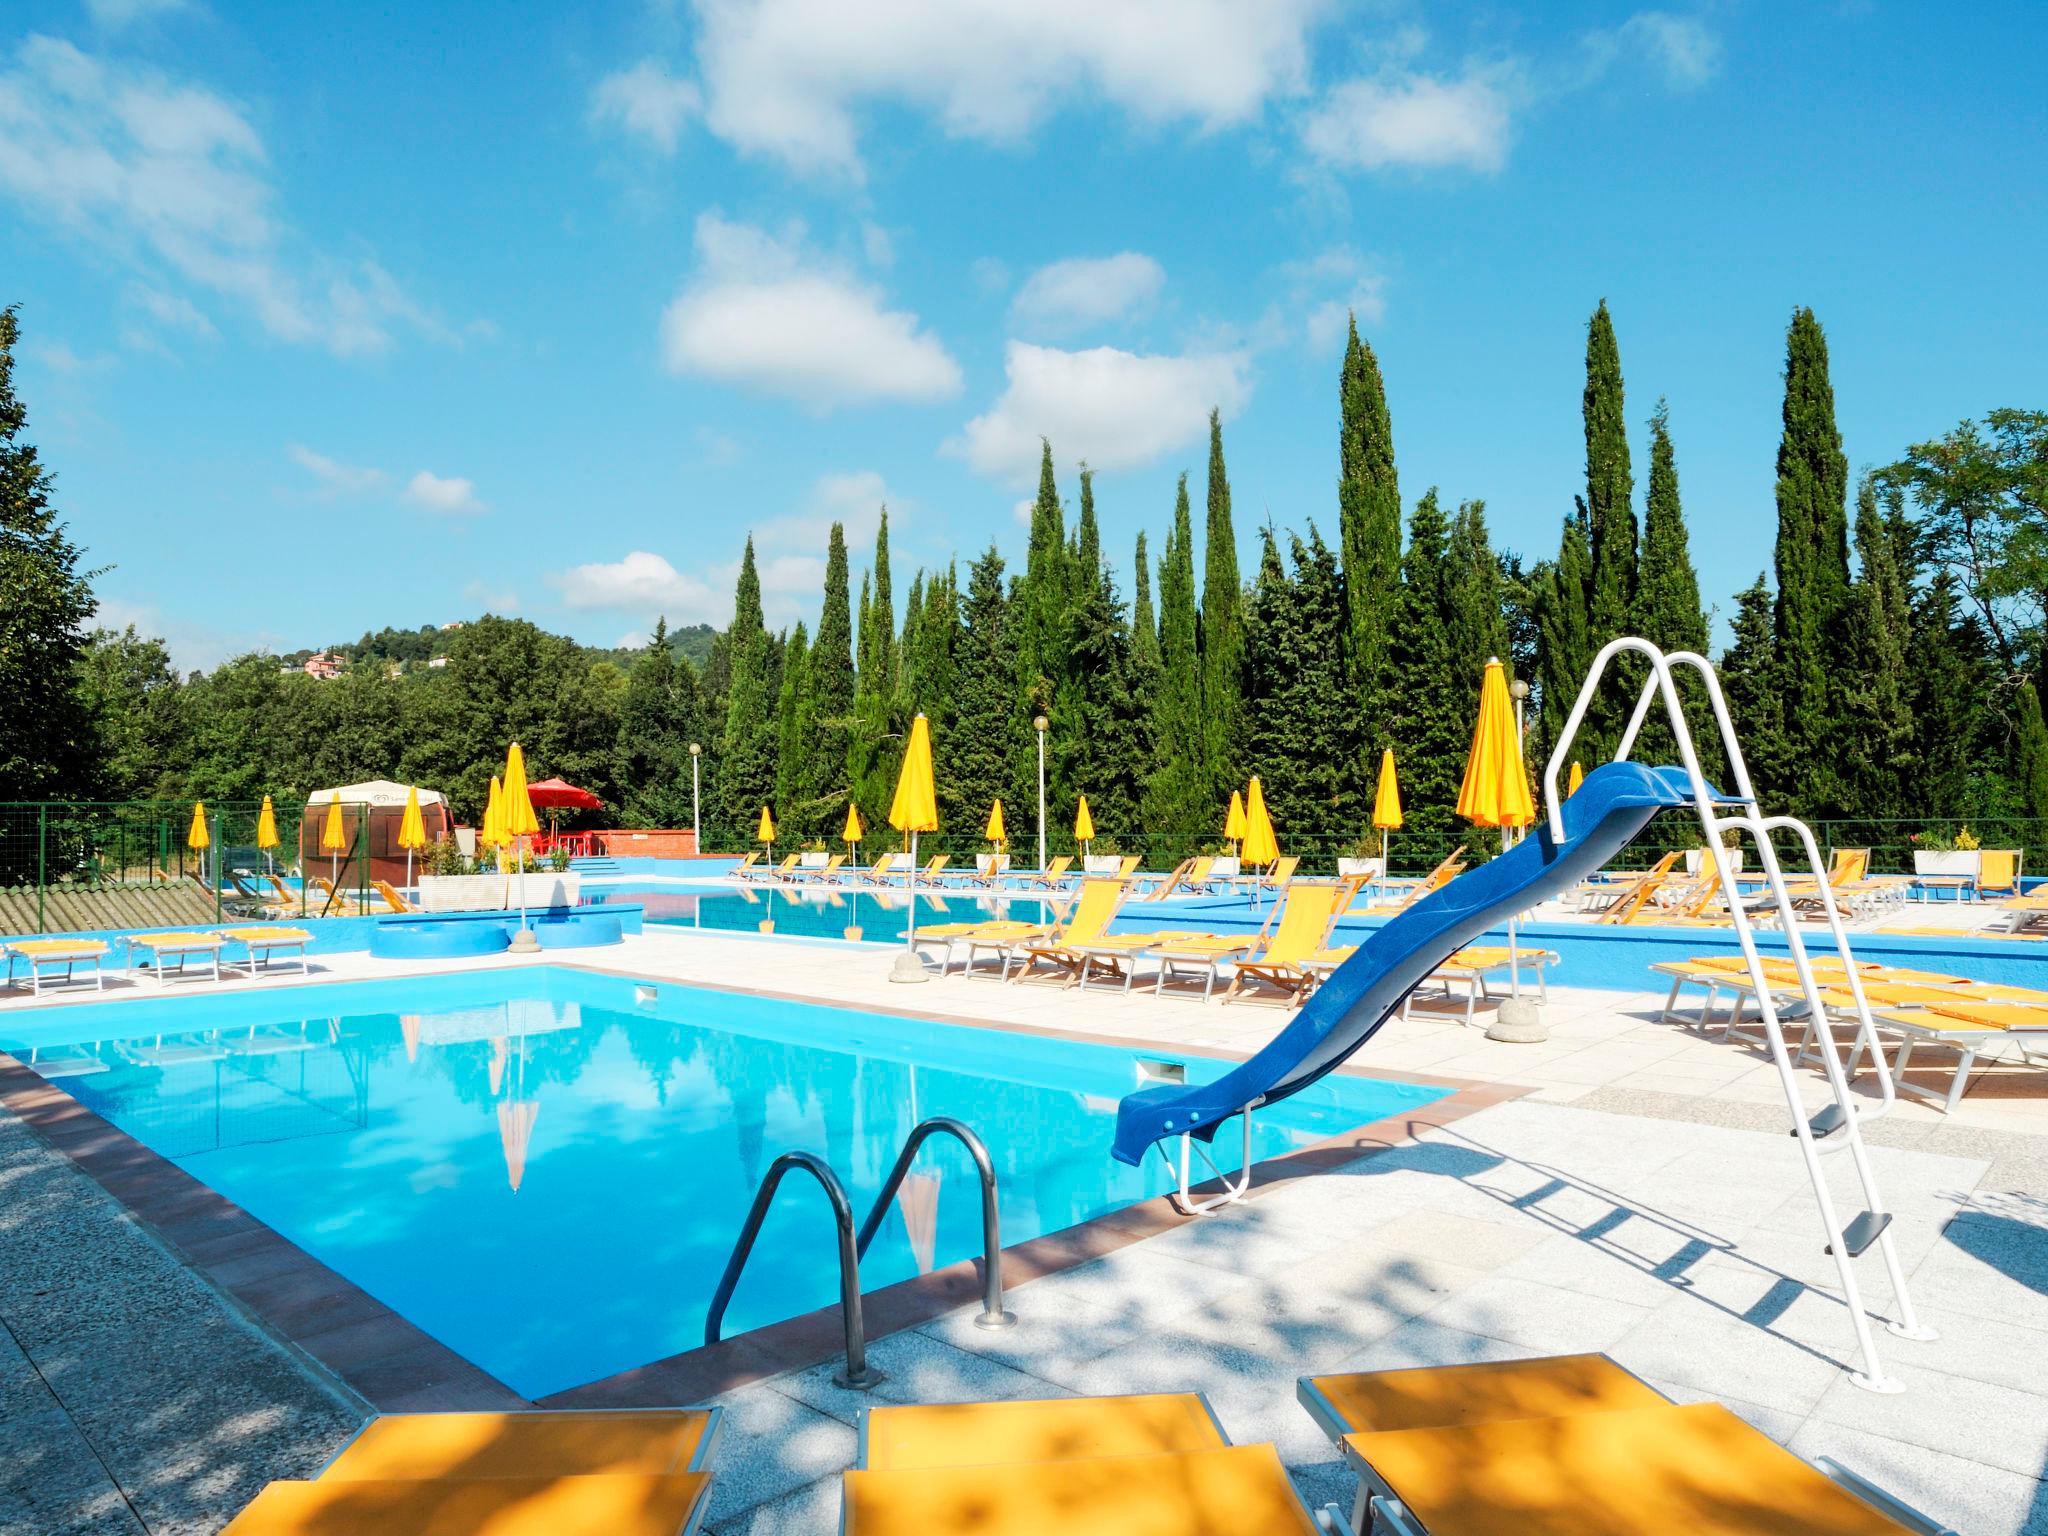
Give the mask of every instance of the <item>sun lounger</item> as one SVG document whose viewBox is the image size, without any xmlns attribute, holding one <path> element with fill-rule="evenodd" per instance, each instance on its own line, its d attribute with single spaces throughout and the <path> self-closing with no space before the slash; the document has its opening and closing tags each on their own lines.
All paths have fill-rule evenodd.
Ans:
<svg viewBox="0 0 2048 1536">
<path fill-rule="evenodd" d="M 1231 1446 L 1202 1396 L 1182 1394 L 868 1409 L 861 1415 L 859 1462 L 842 1477 L 841 1536 L 1002 1536 L 1041 1532 L 1063 1536 L 1131 1536 L 1137 1532 L 1169 1532 L 1189 1536 L 1317 1536 L 1318 1529 L 1271 1444 Z"/>
<path fill-rule="evenodd" d="M 1276 859 L 1266 873 L 1241 877 L 1239 883 L 1249 898 L 1255 899 L 1266 894 L 1279 894 L 1286 890 L 1297 872 L 1300 862 L 1299 856 L 1283 856 Z"/>
<path fill-rule="evenodd" d="M 1064 977 L 1064 985 L 1071 986 L 1082 983 L 1092 962 L 1086 947 L 1103 935 L 1122 904 L 1127 889 L 1123 881 L 1108 876 L 1087 878 L 1064 923 L 1051 933 L 1015 941 L 1005 948 L 1003 979 L 1020 981 L 1035 974 L 1040 965 L 1049 966 Z M 1120 974 L 1122 966 L 1113 959 L 1105 962 Z"/>
<path fill-rule="evenodd" d="M 1447 999 L 1452 995 L 1452 986 L 1462 984 L 1466 989 L 1464 1020 L 1470 1025 L 1478 1001 L 1492 997 L 1488 978 L 1511 972 L 1534 972 L 1539 1001 L 1547 1001 L 1546 968 L 1559 962 L 1559 954 L 1548 949 L 1516 947 L 1512 952 L 1505 946 L 1469 946 L 1453 953 L 1402 1002 L 1402 1019 L 1410 1018 L 1410 1007 L 1422 986 L 1440 984 Z"/>
<path fill-rule="evenodd" d="M 949 856 L 939 855 L 931 858 L 916 877 L 918 882 L 928 886 L 935 886 L 939 885 L 951 861 Z"/>
<path fill-rule="evenodd" d="M 864 885 L 887 885 L 893 881 L 901 883 L 907 863 L 907 855 L 899 852 L 886 853 L 865 871 L 855 872 L 855 882 Z"/>
<path fill-rule="evenodd" d="M 1443 887 L 1465 869 L 1467 861 L 1462 850 L 1453 850 L 1426 876 L 1419 880 L 1380 880 L 1379 885 L 1399 890 L 1405 888 L 1405 893 L 1397 901 L 1377 904 L 1365 910 L 1367 916 L 1390 916 L 1405 910 L 1417 901 Z"/>
<path fill-rule="evenodd" d="M 839 883 L 841 876 L 841 871 L 848 861 L 848 854 L 832 854 L 821 864 L 808 868 L 800 866 L 792 875 L 791 884 L 818 885 Z"/>
<path fill-rule="evenodd" d="M 292 955 L 296 957 L 300 974 L 310 974 L 305 950 L 313 935 L 305 928 L 260 925 L 219 929 L 220 937 L 231 944 L 244 946 L 248 957 L 238 968 L 252 979 L 275 968 L 277 955 Z M 234 961 L 228 960 L 222 963 L 231 974 L 238 969 Z"/>
<path fill-rule="evenodd" d="M 387 881 L 379 879 L 372 882 L 372 888 L 393 913 L 414 913 L 420 910 L 415 904 Z"/>
<path fill-rule="evenodd" d="M 1073 857 L 1064 855 L 1052 858 L 1043 871 L 1027 872 L 1022 881 L 1023 886 L 1038 888 L 1061 888 L 1073 863 Z"/>
<path fill-rule="evenodd" d="M 229 1524 L 223 1536 L 308 1536 L 312 1533 L 487 1532 L 507 1536 L 687 1536 L 701 1525 L 711 1483 L 708 1465 L 720 1424 L 719 1409 L 633 1410 L 562 1412 L 402 1414 L 373 1417 L 315 1479 L 273 1481 Z"/>
<path fill-rule="evenodd" d="M 1633 873 L 1619 872 L 1604 872 L 1599 876 L 1581 883 L 1571 894 L 1577 910 L 1585 914 L 1605 913 L 1621 902 L 1646 890 L 1654 891 L 1672 871 L 1682 856 L 1682 849 L 1664 853 L 1649 869 Z"/>
<path fill-rule="evenodd" d="M 983 887 L 995 887 L 1008 874 L 1010 866 L 1010 856 L 1006 854 L 977 854 L 976 867 L 973 873 L 964 877 L 967 883 Z"/>
<path fill-rule="evenodd" d="M 6 983 L 13 986 L 15 964 L 18 958 L 25 966 L 27 980 L 33 994 L 39 997 L 46 986 L 69 986 L 77 980 L 76 971 L 79 966 L 90 966 L 95 990 L 104 989 L 102 963 L 109 946 L 102 939 L 17 939 L 0 946 L 6 961 Z M 60 966 L 63 972 L 61 978 L 44 973 Z"/>
<path fill-rule="evenodd" d="M 1360 1478 L 1351 1525 L 1393 1536 L 1615 1536 L 1639 1532 L 1711 1532 L 1718 1536 L 1945 1536 L 1943 1528 L 1844 1468 L 1807 1463 L 1716 1403 L 1679 1405 L 1601 1354 L 1302 1378 L 1298 1397 Z"/>
<path fill-rule="evenodd" d="M 1896 1089 L 1940 1106 L 1945 1114 L 1954 1110 L 1966 1092 L 1981 1055 L 2007 1045 L 2016 1047 L 2020 1061 L 2032 1065 L 2048 1065 L 2048 1009 L 2024 1004 L 1954 1000 L 1908 1009 L 1882 1009 L 1873 1011 L 1873 1024 L 1879 1031 L 1900 1037 L 1891 1070 Z M 1916 1045 L 1940 1045 L 1955 1051 L 1956 1059 L 1948 1088 L 1944 1091 L 1911 1082 L 1906 1073 Z M 1853 1079 L 1861 1063 L 1863 1046 L 1860 1041 L 1848 1060 L 1847 1073 Z"/>
<path fill-rule="evenodd" d="M 1257 954 L 1236 957 L 1234 977 L 1222 1000 L 1227 1004 L 1243 993 L 1249 983 L 1256 982 L 1278 989 L 1287 1004 L 1298 1003 L 1315 984 L 1319 976 L 1304 963 L 1322 949 L 1336 920 L 1362 882 L 1355 878 L 1332 885 L 1296 884 L 1284 898 L 1280 919 L 1270 941 Z"/>
<path fill-rule="evenodd" d="M 742 861 L 731 872 L 731 877 L 739 879 L 751 879 L 759 872 L 758 867 L 761 855 L 759 850 L 752 850 L 747 853 Z"/>
<path fill-rule="evenodd" d="M 200 979 L 220 980 L 219 952 L 224 942 L 220 934 L 213 932 L 165 932 L 132 935 L 127 938 L 127 972 L 131 976 L 144 967 L 153 971 L 159 984 L 166 984 L 174 976 L 182 980 L 188 973 Z M 203 969 L 192 969 L 188 963 L 197 958 L 203 961 Z"/>
<path fill-rule="evenodd" d="M 1976 892 L 1980 900 L 1988 896 L 2015 897 L 2020 896 L 2022 853 L 2017 850 L 1987 850 L 1980 850 Z"/>
</svg>

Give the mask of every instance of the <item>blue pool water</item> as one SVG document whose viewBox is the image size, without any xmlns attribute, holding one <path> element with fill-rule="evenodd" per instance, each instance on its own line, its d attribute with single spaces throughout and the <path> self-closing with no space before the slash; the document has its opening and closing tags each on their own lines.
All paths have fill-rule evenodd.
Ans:
<svg viewBox="0 0 2048 1536">
<path fill-rule="evenodd" d="M 912 1125 L 931 1114 L 957 1115 L 983 1134 L 998 1169 L 1006 1243 L 1057 1230 L 1166 1191 L 1162 1165 L 1130 1170 L 1107 1156 L 1117 1099 L 1137 1084 L 1137 1057 L 1123 1049 L 661 984 L 642 1002 L 631 979 L 546 968 L 80 1006 L 14 1016 L 1 1043 L 86 1104 L 525 1396 L 542 1396 L 699 1345 L 707 1304 L 761 1174 L 780 1151 L 808 1147 L 838 1168 L 863 1215 Z M 970 1162 L 951 1141 L 933 1141 L 861 1268 L 865 1290 L 979 1253 L 978 1194 Z M 792 1179 L 771 1214 L 725 1325 L 729 1335 L 835 1301 L 832 1227 L 820 1192 Z M 1338 1074 L 1258 1117 L 1254 1155 L 1265 1158 L 1440 1097 L 1444 1090 Z M 1187 1056 L 1190 1080 L 1217 1076 L 1228 1063 Z"/>
<path fill-rule="evenodd" d="M 603 905 L 610 899 L 644 906 L 647 925 L 773 934 L 779 936 L 902 942 L 912 898 L 904 893 L 833 887 L 692 890 L 669 886 L 640 886 L 591 893 L 584 904 Z M 916 895 L 916 919 L 919 926 L 1006 918 L 1036 920 L 1050 916 L 1050 904 L 1034 897 L 1005 898 L 984 893 Z"/>
</svg>

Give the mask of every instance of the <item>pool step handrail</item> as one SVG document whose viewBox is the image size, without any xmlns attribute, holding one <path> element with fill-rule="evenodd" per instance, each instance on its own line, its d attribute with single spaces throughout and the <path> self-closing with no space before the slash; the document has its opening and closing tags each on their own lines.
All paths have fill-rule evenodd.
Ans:
<svg viewBox="0 0 2048 1536">
<path fill-rule="evenodd" d="M 864 1257 L 924 1142 L 935 1134 L 949 1135 L 961 1142 L 976 1165 L 981 1191 L 983 1238 L 983 1307 L 974 1324 L 989 1331 L 1013 1327 L 1017 1318 L 1003 1306 L 1002 1257 L 997 1180 L 986 1145 L 972 1128 L 952 1117 L 934 1116 L 919 1123 L 906 1138 L 892 1169 L 856 1238 L 856 1256 Z"/>
<path fill-rule="evenodd" d="M 872 1390 L 884 1376 L 866 1360 L 860 1284 L 858 1273 L 859 1246 L 856 1242 L 851 1203 L 841 1181 L 826 1160 L 808 1151 L 797 1150 L 781 1154 L 771 1164 L 760 1185 L 724 1271 L 706 1317 L 704 1341 L 707 1346 L 719 1343 L 724 1314 L 782 1178 L 793 1169 L 801 1169 L 817 1180 L 831 1204 L 837 1235 L 842 1317 L 846 1367 L 833 1378 L 837 1385 L 855 1390 Z"/>
<path fill-rule="evenodd" d="M 1830 880 L 1811 827 L 1796 817 L 1762 815 L 1717 674 L 1706 658 L 1692 652 L 1667 653 L 1641 638 L 1625 637 L 1608 642 L 1595 659 L 1544 770 L 1544 795 L 1553 841 L 1566 842 L 1558 783 L 1576 735 L 1613 659 L 1625 654 L 1641 656 L 1650 672 L 1614 758 L 1626 762 L 1654 704 L 1661 698 L 1692 794 L 1694 806 L 1755 994 L 1761 1028 L 1792 1116 L 1791 1136 L 1797 1141 L 1815 1194 L 1865 1368 L 1849 1378 L 1861 1388 L 1887 1393 L 1904 1389 L 1883 1371 L 1853 1265 L 1854 1258 L 1876 1245 L 1883 1259 L 1900 1314 L 1886 1325 L 1897 1336 L 1924 1341 L 1937 1336 L 1916 1315 L 1861 1131 L 1861 1122 L 1882 1115 L 1895 1101 L 1895 1084 L 1883 1055 Z M 1757 845 L 1759 861 L 1799 984 L 1830 1100 L 1809 1118 L 1751 921 L 1721 834 L 1747 833 Z M 1772 837 L 1781 830 L 1795 838 L 1809 862 L 1853 1002 L 1859 1044 L 1875 1063 L 1880 1105 L 1863 1110 L 1852 1094 Z M 1720 795 L 1707 784 L 1677 688 L 1677 668 L 1693 671 L 1703 686 L 1728 767 L 1732 795 Z M 1839 1135 L 1854 1168 L 1866 1209 L 1845 1221 L 1839 1214 L 1820 1155 L 1820 1142 Z"/>
</svg>

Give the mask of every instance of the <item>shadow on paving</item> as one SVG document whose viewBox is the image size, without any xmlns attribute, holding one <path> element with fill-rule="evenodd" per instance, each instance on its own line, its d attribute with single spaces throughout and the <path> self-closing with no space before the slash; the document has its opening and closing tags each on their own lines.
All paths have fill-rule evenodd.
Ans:
<svg viewBox="0 0 2048 1536">
<path fill-rule="evenodd" d="M 0 1109 L 0 1319 L 12 1345 L 0 1373 L 0 1534 L 133 1531 L 196 1536 L 217 1531 L 270 1479 L 311 1475 L 353 1433 L 362 1413 L 300 1364 L 298 1358 L 235 1311 L 203 1280 L 138 1225 L 100 1188 L 4 1109 Z"/>
</svg>

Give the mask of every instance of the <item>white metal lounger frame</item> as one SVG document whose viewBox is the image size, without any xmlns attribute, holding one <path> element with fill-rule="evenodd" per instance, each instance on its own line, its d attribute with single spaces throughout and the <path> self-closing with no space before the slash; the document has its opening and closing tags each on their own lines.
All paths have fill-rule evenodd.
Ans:
<svg viewBox="0 0 2048 1536">
<path fill-rule="evenodd" d="M 1692 652 L 1665 653 L 1644 639 L 1625 637 L 1610 641 L 1596 657 L 1544 771 L 1545 802 L 1553 841 L 1566 843 L 1559 790 L 1560 769 L 1612 660 L 1624 654 L 1639 655 L 1650 673 L 1614 756 L 1627 761 L 1653 704 L 1661 698 L 1694 797 L 1694 805 L 1752 983 L 1762 1028 L 1792 1116 L 1792 1129 L 1816 1197 L 1865 1368 L 1849 1375 L 1857 1386 L 1880 1392 L 1901 1392 L 1904 1386 L 1884 1373 L 1852 1260 L 1875 1243 L 1883 1258 L 1900 1314 L 1886 1325 L 1896 1335 L 1921 1341 L 1937 1336 L 1917 1319 L 1858 1122 L 1881 1115 L 1897 1101 L 1892 1075 L 1877 1045 L 1876 1030 L 1816 839 L 1807 824 L 1793 817 L 1759 815 L 1757 799 L 1717 675 L 1706 659 Z M 1797 839 L 1806 855 L 1855 1007 L 1858 1043 L 1868 1042 L 1882 1099 L 1878 1108 L 1860 1110 L 1852 1096 L 1832 1030 L 1816 1030 L 1830 1102 L 1808 1119 L 1775 1001 L 1721 834 L 1730 830 L 1748 834 L 1754 844 L 1810 1017 L 1825 1020 L 1827 1015 L 1771 835 L 1782 830 Z M 1722 814 L 1702 773 L 1690 726 L 1680 702 L 1674 668 L 1695 671 L 1704 687 L 1729 769 L 1736 814 Z M 1840 1217 L 1820 1155 L 1821 1139 L 1841 1136 L 1865 1200 L 1865 1212 L 1845 1223 Z"/>
</svg>

